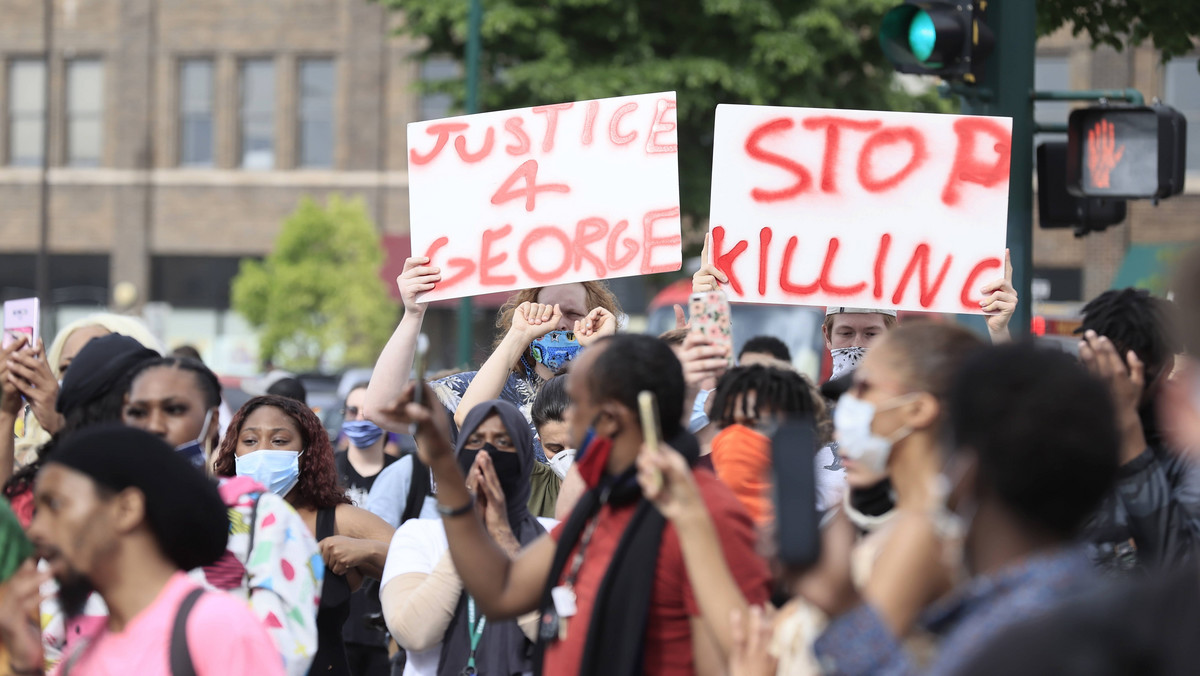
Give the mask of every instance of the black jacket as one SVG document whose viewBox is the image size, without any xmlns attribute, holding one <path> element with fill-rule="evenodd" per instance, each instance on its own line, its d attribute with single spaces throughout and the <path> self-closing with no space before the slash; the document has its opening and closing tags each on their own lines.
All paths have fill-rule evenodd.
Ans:
<svg viewBox="0 0 1200 676">
<path fill-rule="evenodd" d="M 1100 507 L 1084 528 L 1083 537 L 1089 544 L 1089 553 L 1094 563 L 1104 571 L 1120 575 L 1142 570 L 1177 566 L 1190 560 L 1200 543 L 1200 473 L 1191 463 L 1157 443 L 1147 448 L 1141 455 L 1119 468 L 1116 486 L 1103 500 Z"/>
</svg>

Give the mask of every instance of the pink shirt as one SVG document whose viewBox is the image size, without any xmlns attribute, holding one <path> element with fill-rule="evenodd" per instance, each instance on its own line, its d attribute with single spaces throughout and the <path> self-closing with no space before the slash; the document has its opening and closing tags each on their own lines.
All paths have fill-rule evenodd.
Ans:
<svg viewBox="0 0 1200 676">
<path fill-rule="evenodd" d="M 204 594 L 193 608 L 187 622 L 187 639 L 194 667 L 198 676 L 284 676 L 284 667 L 280 654 L 261 623 L 242 602 L 223 593 L 210 591 Z M 71 670 L 72 674 L 94 676 L 170 676 L 169 655 L 170 636 L 178 609 L 188 592 L 198 587 L 183 573 L 176 573 L 151 605 L 134 617 L 121 632 L 112 632 L 103 627 L 90 637 L 84 653 Z M 72 653 L 67 651 L 54 674 L 61 674 Z"/>
</svg>

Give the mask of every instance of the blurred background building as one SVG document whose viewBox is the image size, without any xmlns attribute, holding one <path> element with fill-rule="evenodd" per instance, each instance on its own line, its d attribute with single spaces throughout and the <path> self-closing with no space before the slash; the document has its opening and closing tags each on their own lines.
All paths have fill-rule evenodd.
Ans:
<svg viewBox="0 0 1200 676">
<path fill-rule="evenodd" d="M 51 265 L 47 332 L 78 315 L 114 304 L 114 289 L 121 285 L 120 301 L 138 307 L 168 344 L 195 343 L 219 371 L 249 373 L 258 369 L 253 332 L 230 308 L 229 284 L 243 259 L 268 253 L 283 221 L 305 195 L 321 201 L 334 192 L 363 198 L 380 231 L 389 258 L 382 274 L 390 288 L 409 250 L 405 124 L 449 114 L 449 96 L 417 96 L 414 82 L 453 75 L 458 67 L 452 58 L 415 64 L 413 44 L 392 34 L 399 16 L 364 0 L 0 0 L 0 294 L 4 299 L 35 295 L 35 264 L 44 226 Z M 1035 314 L 1069 319 L 1079 302 L 1115 285 L 1155 285 L 1164 258 L 1195 237 L 1200 203 L 1200 81 L 1196 55 L 1163 65 L 1150 47 L 1120 52 L 1098 49 L 1064 31 L 1040 41 L 1036 70 L 1038 89 L 1135 88 L 1186 112 L 1190 124 L 1187 191 L 1157 206 L 1134 201 L 1125 223 L 1077 240 L 1069 230 L 1035 231 Z M 653 291 L 635 280 L 617 282 L 626 310 L 638 321 Z M 498 297 L 484 297 L 475 306 L 481 344 L 487 342 Z M 451 304 L 430 313 L 430 332 L 436 336 L 454 330 Z M 1039 122 L 1065 122 L 1071 104 L 1038 102 Z"/>
</svg>

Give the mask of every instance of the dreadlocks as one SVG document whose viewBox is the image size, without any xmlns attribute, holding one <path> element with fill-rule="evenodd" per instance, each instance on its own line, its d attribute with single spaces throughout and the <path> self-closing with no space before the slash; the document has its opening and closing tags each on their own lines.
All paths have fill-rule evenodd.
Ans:
<svg viewBox="0 0 1200 676">
<path fill-rule="evenodd" d="M 721 427 L 734 423 L 738 413 L 736 409 L 740 395 L 741 414 L 743 418 L 758 418 L 761 412 L 773 414 L 808 414 L 818 418 L 823 414 L 823 408 L 816 400 L 809 385 L 802 376 L 793 371 L 756 365 L 731 369 L 720 379 L 712 398 L 711 419 Z M 755 393 L 753 400 L 747 395 L 751 392 Z"/>
<path fill-rule="evenodd" d="M 1131 349 L 1146 366 L 1145 381 L 1148 385 L 1153 383 L 1165 372 L 1170 372 L 1175 354 L 1182 351 L 1174 327 L 1173 308 L 1169 302 L 1152 296 L 1145 290 L 1127 288 L 1104 292 L 1083 307 L 1083 323 L 1076 333 L 1093 330 L 1099 335 L 1107 337 L 1122 356 Z"/>
</svg>

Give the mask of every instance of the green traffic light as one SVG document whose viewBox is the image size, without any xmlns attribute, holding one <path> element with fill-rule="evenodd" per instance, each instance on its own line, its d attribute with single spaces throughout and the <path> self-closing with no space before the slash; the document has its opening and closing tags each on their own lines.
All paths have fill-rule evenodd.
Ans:
<svg viewBox="0 0 1200 676">
<path fill-rule="evenodd" d="M 914 14 L 910 24 L 908 37 L 910 49 L 915 57 L 922 62 L 927 61 L 932 55 L 936 41 L 936 30 L 933 19 L 927 11 L 921 10 Z"/>
</svg>

